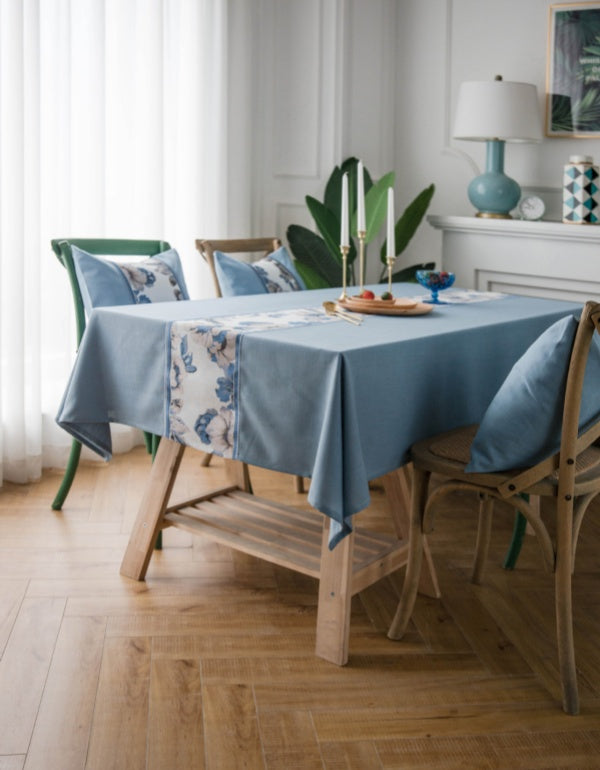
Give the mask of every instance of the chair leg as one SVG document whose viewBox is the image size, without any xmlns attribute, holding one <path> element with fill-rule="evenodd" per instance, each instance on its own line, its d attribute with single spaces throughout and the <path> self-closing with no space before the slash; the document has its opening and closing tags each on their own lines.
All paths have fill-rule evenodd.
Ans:
<svg viewBox="0 0 600 770">
<path fill-rule="evenodd" d="M 301 476 L 295 476 L 295 491 L 300 494 L 304 493 L 304 478 Z M 204 454 L 200 462 L 201 467 L 207 467 L 209 466 L 213 456 L 212 453 L 204 453 Z"/>
<path fill-rule="evenodd" d="M 151 440 L 151 450 L 152 460 L 154 461 L 160 444 L 161 436 L 153 434 Z"/>
<path fill-rule="evenodd" d="M 511 541 L 503 562 L 503 568 L 509 570 L 513 570 L 516 564 L 522 546 L 527 524 L 525 516 L 519 511 L 517 511 L 515 517 Z"/>
<path fill-rule="evenodd" d="M 512 537 L 504 559 L 503 568 L 509 570 L 513 570 L 516 565 L 522 546 L 527 524 L 527 520 L 521 512 L 517 510 L 515 518 Z M 530 502 L 530 495 L 522 492 L 519 496 L 527 502 Z M 539 496 L 536 501 L 539 507 Z"/>
<path fill-rule="evenodd" d="M 479 518 L 475 554 L 471 577 L 471 582 L 478 585 L 482 582 L 483 574 L 488 554 L 491 535 L 494 499 L 482 493 L 480 499 Z"/>
<path fill-rule="evenodd" d="M 52 510 L 61 510 L 63 504 L 70 490 L 79 462 L 82 446 L 79 441 L 73 439 L 69 456 L 62 482 L 51 505 Z"/>
<path fill-rule="evenodd" d="M 143 434 L 149 437 L 149 441 L 150 447 L 149 451 L 152 457 L 153 464 L 159 447 L 161 437 L 157 435 L 153 434 Z M 163 541 L 162 530 L 159 530 L 156 538 L 155 545 L 155 550 L 162 550 L 163 545 Z M 148 439 L 147 441 L 147 447 L 148 445 Z"/>
<path fill-rule="evenodd" d="M 557 551 L 555 573 L 555 605 L 556 615 L 558 656 L 562 690 L 562 700 L 563 710 L 570 715 L 576 715 L 579 711 L 579 703 L 573 632 L 572 607 L 572 566 L 571 533 L 560 519 L 559 510 L 557 538 Z M 571 527 L 570 520 L 567 526 Z"/>
<path fill-rule="evenodd" d="M 153 438 L 152 434 L 145 431 L 143 433 L 146 450 L 148 454 L 152 454 L 152 438 Z"/>
<path fill-rule="evenodd" d="M 414 467 L 413 473 L 409 537 L 409 549 L 406 573 L 400 601 L 388 633 L 389 639 L 400 639 L 404 635 L 414 608 L 419 584 L 423 555 L 423 549 L 424 537 L 422 529 L 423 515 L 425 507 L 430 473 Z"/>
<path fill-rule="evenodd" d="M 231 484 L 235 485 L 245 492 L 253 494 L 249 468 L 247 464 L 238 460 L 224 459 L 225 470 L 227 479 Z"/>
</svg>

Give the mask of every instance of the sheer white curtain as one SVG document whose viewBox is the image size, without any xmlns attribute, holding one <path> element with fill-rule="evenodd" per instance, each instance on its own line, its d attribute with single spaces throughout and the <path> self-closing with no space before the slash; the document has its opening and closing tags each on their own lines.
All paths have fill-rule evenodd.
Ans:
<svg viewBox="0 0 600 770">
<path fill-rule="evenodd" d="M 225 237 L 233 228 L 249 231 L 249 209 L 233 211 L 227 200 L 233 170 L 227 167 L 228 147 L 235 139 L 230 104 L 229 30 L 240 28 L 240 20 L 252 25 L 252 4 L 236 0 L 0 0 L 0 479 L 23 482 L 38 478 L 44 465 L 63 465 L 71 439 L 54 425 L 54 417 L 74 358 L 75 340 L 73 313 L 66 275 L 49 248 L 51 237 L 107 237 L 164 238 L 180 251 L 191 296 L 202 297 L 213 291 L 193 247 L 195 237 Z"/>
</svg>

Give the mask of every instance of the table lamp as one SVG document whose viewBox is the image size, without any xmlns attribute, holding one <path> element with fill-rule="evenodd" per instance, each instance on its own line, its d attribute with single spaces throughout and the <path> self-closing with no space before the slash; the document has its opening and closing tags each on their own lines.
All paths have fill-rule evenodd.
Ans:
<svg viewBox="0 0 600 770">
<path fill-rule="evenodd" d="M 462 83 L 459 90 L 453 135 L 455 139 L 487 142 L 485 172 L 471 181 L 468 188 L 468 198 L 477 210 L 477 217 L 510 218 L 510 211 L 517 206 L 521 193 L 519 184 L 504 173 L 504 152 L 505 142 L 538 142 L 542 140 L 541 123 L 538 107 L 537 90 L 533 84 L 503 81 L 500 75 L 493 81 L 475 81 Z"/>
</svg>

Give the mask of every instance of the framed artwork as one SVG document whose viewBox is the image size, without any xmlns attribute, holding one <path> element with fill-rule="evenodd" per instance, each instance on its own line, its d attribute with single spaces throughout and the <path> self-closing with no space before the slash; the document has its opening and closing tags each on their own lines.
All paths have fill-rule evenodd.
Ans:
<svg viewBox="0 0 600 770">
<path fill-rule="evenodd" d="M 600 137 L 600 2 L 583 2 L 558 4 L 550 6 L 547 87 L 546 135 L 551 136 L 580 137 Z"/>
</svg>

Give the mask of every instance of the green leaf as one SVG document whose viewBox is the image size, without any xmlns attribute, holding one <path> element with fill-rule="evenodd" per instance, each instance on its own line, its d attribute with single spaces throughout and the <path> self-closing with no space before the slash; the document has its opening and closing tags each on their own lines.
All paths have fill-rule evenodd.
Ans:
<svg viewBox="0 0 600 770">
<path fill-rule="evenodd" d="M 418 228 L 428 208 L 435 191 L 435 185 L 433 184 L 423 190 L 407 207 L 397 222 L 395 228 L 395 234 L 396 256 L 403 252 Z M 387 255 L 387 238 L 381 248 L 380 255 L 381 261 L 385 264 Z"/>
<path fill-rule="evenodd" d="M 291 249 L 297 261 L 307 266 L 316 273 L 325 281 L 327 286 L 340 286 L 342 282 L 342 275 L 341 264 L 334 259 L 329 249 L 321 237 L 307 228 L 300 225 L 289 225 L 286 235 Z"/>
<path fill-rule="evenodd" d="M 389 172 L 379 179 L 365 194 L 365 208 L 366 228 L 365 243 L 369 243 L 377 235 L 386 216 L 387 210 L 387 191 L 389 187 L 393 187 L 395 178 L 395 172 Z M 351 232 L 355 234 L 357 223 L 357 212 L 354 212 L 351 224 Z"/>
<path fill-rule="evenodd" d="M 353 157 L 349 157 L 342 163 L 341 170 L 342 174 L 347 172 L 349 176 L 349 186 L 356 194 L 357 186 L 357 172 L 359 159 Z M 363 164 L 364 186 L 365 195 L 373 185 L 373 180 L 367 168 Z M 354 207 L 350 206 L 350 211 L 354 211 Z"/>
<path fill-rule="evenodd" d="M 573 132 L 573 118 L 571 101 L 570 97 L 558 94 L 551 94 L 551 130 L 557 132 L 562 132 L 569 133 Z"/>
<path fill-rule="evenodd" d="M 306 196 L 305 200 L 308 208 L 316 223 L 319 231 L 332 255 L 336 260 L 341 262 L 341 257 L 339 244 L 341 227 L 340 218 L 338 217 L 322 203 L 311 196 Z"/>
<path fill-rule="evenodd" d="M 352 216 L 356 209 L 357 191 L 357 175 L 358 159 L 354 157 L 350 157 L 345 160 L 341 167 L 336 166 L 329 179 L 326 186 L 324 201 L 325 206 L 337 215 L 341 221 L 341 199 L 342 177 L 344 174 L 348 174 L 348 195 L 350 216 Z M 363 166 L 365 196 L 373 185 L 372 179 L 368 170 Z"/>
<path fill-rule="evenodd" d="M 306 202 L 310 212 L 316 223 L 325 243 L 329 249 L 333 258 L 341 265 L 342 259 L 339 242 L 341 233 L 341 222 L 333 213 L 317 200 L 310 196 L 306 196 Z M 350 246 L 347 260 L 349 265 L 356 259 L 357 253 L 354 242 L 350 238 Z"/>
<path fill-rule="evenodd" d="M 358 165 L 359 159 L 353 156 L 351 156 L 343 161 L 341 168 L 342 173 L 355 173 Z"/>
<path fill-rule="evenodd" d="M 341 205 L 342 171 L 339 166 L 336 165 L 326 184 L 324 199 L 324 205 L 341 220 Z"/>
<path fill-rule="evenodd" d="M 329 288 L 329 284 L 317 271 L 296 259 L 294 266 L 304 283 L 307 289 L 312 289 Z"/>
<path fill-rule="evenodd" d="M 348 205 L 351 218 L 355 215 L 357 204 L 357 179 L 358 159 L 354 157 L 350 157 L 345 160 L 341 167 L 336 166 L 333 171 L 326 185 L 324 200 L 325 207 L 335 214 L 341 223 L 341 201 L 342 179 L 344 174 L 348 174 Z M 373 182 L 368 170 L 363 166 L 365 197 L 373 186 Z M 352 249 L 349 255 L 349 261 L 353 261 L 355 255 Z M 351 228 L 351 232 L 355 232 L 355 228 Z"/>
<path fill-rule="evenodd" d="M 351 219 L 351 232 L 356 232 L 356 200 L 358 159 L 350 156 L 339 166 L 335 166 L 327 182 L 323 203 L 311 196 L 306 196 L 306 203 L 321 235 L 299 225 L 290 225 L 287 232 L 290 248 L 298 261 L 299 272 L 309 287 L 341 285 L 341 267 L 342 259 L 339 246 L 341 211 L 341 190 L 343 173 L 348 173 L 349 210 Z M 395 174 L 391 171 L 374 184 L 369 172 L 363 166 L 367 233 L 364 242 L 369 243 L 379 233 L 387 212 L 387 189 L 394 184 Z M 396 224 L 396 242 L 398 255 L 405 248 L 422 218 L 433 194 L 433 185 L 414 200 Z M 357 255 L 356 243 L 351 237 L 348 258 L 348 286 L 354 282 L 354 266 Z M 403 280 L 408 268 L 394 275 L 394 280 Z M 427 192 L 429 196 L 426 201 L 421 199 Z M 423 211 L 418 211 L 421 202 Z"/>
</svg>

